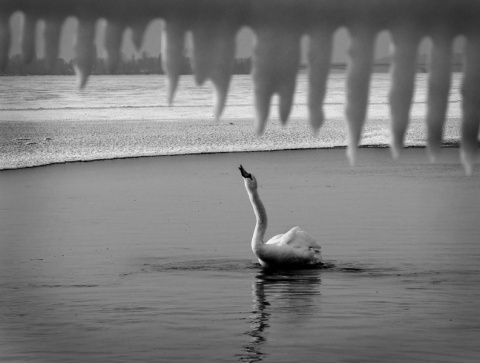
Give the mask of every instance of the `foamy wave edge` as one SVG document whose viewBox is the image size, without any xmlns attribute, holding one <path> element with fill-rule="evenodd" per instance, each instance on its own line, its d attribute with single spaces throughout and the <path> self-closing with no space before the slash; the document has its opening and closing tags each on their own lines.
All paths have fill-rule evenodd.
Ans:
<svg viewBox="0 0 480 363">
<path fill-rule="evenodd" d="M 66 164 L 81 163 L 122 160 L 129 159 L 151 158 L 155 157 L 197 155 L 206 155 L 230 153 L 274 152 L 291 151 L 322 150 L 335 150 L 346 149 L 346 145 L 336 145 L 334 146 L 311 147 L 271 148 L 248 148 L 230 149 L 226 148 L 209 151 L 193 151 L 189 150 L 184 151 L 151 153 L 124 155 L 115 155 L 99 157 L 94 156 L 85 158 L 57 160 L 46 162 L 35 162 L 31 164 L 4 167 L 0 167 L 0 171 L 18 170 Z M 361 149 L 386 149 L 391 147 L 387 144 L 363 144 L 358 147 Z M 442 148 L 460 148 L 460 141 L 447 141 L 442 144 Z M 426 149 L 425 143 L 420 144 L 406 144 L 405 149 Z"/>
</svg>

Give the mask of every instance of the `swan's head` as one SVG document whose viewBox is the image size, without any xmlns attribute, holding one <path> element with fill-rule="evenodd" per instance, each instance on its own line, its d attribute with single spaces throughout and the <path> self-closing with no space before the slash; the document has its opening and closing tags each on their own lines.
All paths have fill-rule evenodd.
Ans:
<svg viewBox="0 0 480 363">
<path fill-rule="evenodd" d="M 245 185 L 248 190 L 256 190 L 258 186 L 257 183 L 255 176 L 247 172 L 246 171 L 243 167 L 244 166 L 240 165 L 239 169 L 243 178 L 244 178 Z"/>
</svg>

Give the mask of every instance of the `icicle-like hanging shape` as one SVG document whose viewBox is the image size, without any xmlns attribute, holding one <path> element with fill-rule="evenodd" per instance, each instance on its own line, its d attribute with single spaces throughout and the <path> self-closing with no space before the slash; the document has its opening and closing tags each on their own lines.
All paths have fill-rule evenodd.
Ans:
<svg viewBox="0 0 480 363">
<path fill-rule="evenodd" d="M 36 55 L 35 33 L 35 29 L 37 20 L 35 17 L 30 14 L 25 14 L 23 19 L 22 42 L 22 46 L 23 60 L 25 64 L 31 63 L 34 59 Z"/>
<path fill-rule="evenodd" d="M 62 20 L 58 18 L 47 18 L 44 32 L 45 46 L 45 59 L 47 64 L 49 68 L 54 68 L 57 59 L 59 54 L 59 45 L 61 28 L 62 24 Z"/>
<path fill-rule="evenodd" d="M 94 64 L 96 53 L 96 48 L 94 43 L 95 29 L 95 20 L 88 18 L 80 18 L 78 26 L 76 43 L 75 48 L 76 54 L 75 71 L 77 75 L 77 83 L 80 89 L 85 86 Z"/>
<path fill-rule="evenodd" d="M 449 34 L 443 34 L 443 37 L 434 37 L 432 52 L 430 58 L 430 67 L 428 85 L 428 94 L 427 101 L 428 109 L 426 118 L 427 126 L 427 149 L 431 161 L 435 162 L 440 151 L 443 135 L 443 130 L 445 122 L 451 78 L 452 38 Z"/>
<path fill-rule="evenodd" d="M 107 66 L 108 70 L 112 73 L 115 71 L 120 60 L 121 52 L 121 48 L 124 30 L 125 26 L 119 21 L 110 21 L 107 25 L 105 33 L 105 48 L 107 56 Z"/>
<path fill-rule="evenodd" d="M 9 23 L 10 13 L 4 13 L 0 12 L 0 73 L 6 68 L 8 61 L 9 51 L 11 39 L 10 25 Z"/>
<path fill-rule="evenodd" d="M 356 149 L 360 141 L 367 110 L 371 69 L 373 58 L 374 32 L 368 27 L 360 29 L 351 28 L 351 44 L 349 49 L 350 61 L 348 68 L 347 79 L 347 101 L 345 110 L 348 126 L 347 155 L 350 162 L 353 165 L 356 159 Z"/>
<path fill-rule="evenodd" d="M 461 138 L 462 142 L 461 149 L 461 160 L 468 176 L 472 173 L 473 164 L 478 150 L 478 141 L 480 114 L 480 31 L 468 36 L 467 40 L 465 56 L 465 65 L 464 76 L 462 84 L 461 91 L 463 98 L 462 106 L 463 110 L 463 114 Z"/>
<path fill-rule="evenodd" d="M 253 58 L 253 73 L 257 127 L 257 134 L 263 134 L 269 113 L 271 97 L 277 93 L 279 97 L 279 114 L 282 125 L 286 124 L 292 106 L 295 89 L 296 78 L 300 62 L 300 38 L 304 29 L 302 25 L 291 21 L 288 7 L 283 4 L 274 0 L 268 0 L 254 3 L 253 11 L 255 15 L 252 19 L 252 26 L 256 35 Z M 304 1 L 299 1 L 297 10 L 300 14 Z"/>
<path fill-rule="evenodd" d="M 198 9 L 192 27 L 193 53 L 192 62 L 196 83 L 200 85 L 204 83 L 207 79 L 211 80 L 215 87 L 214 110 L 215 119 L 219 119 L 224 108 L 226 100 L 231 77 L 232 69 L 235 53 L 235 37 L 240 26 L 235 13 L 230 11 L 228 2 L 224 2 L 212 11 L 211 8 L 206 7 Z"/>
<path fill-rule="evenodd" d="M 310 84 L 308 96 L 309 118 L 311 128 L 314 133 L 317 134 L 324 121 L 323 103 L 326 92 L 328 76 L 330 68 L 332 49 L 333 31 L 327 28 L 313 29 L 309 34 L 310 40 L 310 44 L 308 57 L 309 63 L 309 84 Z"/>
<path fill-rule="evenodd" d="M 463 80 L 461 86 L 462 106 L 461 159 L 467 174 L 471 174 L 478 148 L 480 113 L 480 1 L 466 0 L 229 0 L 0 0 L 0 72 L 7 67 L 11 39 L 10 16 L 18 10 L 24 13 L 24 22 L 21 42 L 24 60 L 28 63 L 35 58 L 35 23 L 41 19 L 46 21 L 44 34 L 47 65 L 53 67 L 58 56 L 58 48 L 61 26 L 67 16 L 76 16 L 79 21 L 75 48 L 77 56 L 75 61 L 79 87 L 84 87 L 92 70 L 96 49 L 94 44 L 95 26 L 98 19 L 103 18 L 108 22 L 105 39 L 109 70 L 114 71 L 119 59 L 123 32 L 129 26 L 132 30 L 132 40 L 136 47 L 141 46 L 146 26 L 153 19 L 159 18 L 165 20 L 162 35 L 162 60 L 168 83 L 168 103 L 172 103 L 179 79 L 185 66 L 185 35 L 191 31 L 193 40 L 192 63 L 196 82 L 200 84 L 210 79 L 215 87 L 215 117 L 219 119 L 226 101 L 234 56 L 236 32 L 243 26 L 251 27 L 256 35 L 253 59 L 253 75 L 257 130 L 261 134 L 265 130 L 272 95 L 279 94 L 279 114 L 282 124 L 286 124 L 292 106 L 299 63 L 300 39 L 305 35 L 309 36 L 308 64 L 309 93 L 308 97 L 309 119 L 313 132 L 317 133 L 324 120 L 323 107 L 332 49 L 332 35 L 339 27 L 347 27 L 351 36 L 347 76 L 345 114 L 348 127 L 348 157 L 353 164 L 367 113 L 370 76 L 376 36 L 382 30 L 391 31 L 393 44 L 390 93 L 392 154 L 395 158 L 401 151 L 407 129 L 414 88 L 417 48 L 421 38 L 430 37 L 433 45 L 430 57 L 426 116 L 428 153 L 432 161 L 436 160 L 441 146 L 451 80 L 452 41 L 459 34 L 466 37 Z"/>
</svg>

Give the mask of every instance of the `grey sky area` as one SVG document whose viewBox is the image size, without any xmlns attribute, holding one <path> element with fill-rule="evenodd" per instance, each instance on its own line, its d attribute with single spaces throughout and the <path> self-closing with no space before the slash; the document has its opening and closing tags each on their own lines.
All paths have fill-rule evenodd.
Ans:
<svg viewBox="0 0 480 363">
<path fill-rule="evenodd" d="M 137 53 L 130 39 L 130 32 L 128 29 L 124 35 L 122 51 L 127 57 L 145 51 L 152 55 L 158 55 L 160 51 L 161 35 L 161 21 L 157 20 L 150 23 L 145 36 L 144 41 L 143 48 Z M 74 18 L 68 18 L 64 24 L 61 39 L 61 50 L 60 57 L 70 61 L 74 56 L 74 39 L 78 21 Z M 348 32 L 344 29 L 340 29 L 335 33 L 334 49 L 332 57 L 332 63 L 345 63 L 347 59 L 347 49 L 349 41 Z M 247 28 L 243 28 L 237 35 L 237 57 L 249 57 L 252 52 L 253 32 Z M 22 17 L 21 13 L 15 13 L 11 19 L 11 26 L 13 37 L 10 51 L 10 55 L 12 55 L 20 53 L 20 40 Z M 390 52 L 390 35 L 386 32 L 381 32 L 377 39 L 376 46 L 375 59 L 380 60 L 388 56 Z M 97 33 L 96 42 L 99 56 L 104 56 L 103 51 L 103 37 L 106 21 L 100 20 L 97 24 Z M 39 58 L 43 57 L 43 22 L 37 23 L 37 55 Z M 424 40 L 420 46 L 420 54 L 426 54 L 429 47 L 428 41 Z M 303 53 L 302 59 L 305 60 L 306 47 L 307 40 L 304 38 Z M 459 49 L 460 45 L 456 43 L 455 50 Z"/>
</svg>

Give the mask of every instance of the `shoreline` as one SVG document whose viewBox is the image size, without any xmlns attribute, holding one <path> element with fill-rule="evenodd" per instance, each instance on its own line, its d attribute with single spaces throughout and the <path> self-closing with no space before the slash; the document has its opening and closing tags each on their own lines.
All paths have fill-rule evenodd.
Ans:
<svg viewBox="0 0 480 363">
<path fill-rule="evenodd" d="M 346 148 L 347 126 L 343 118 L 335 117 L 327 120 L 317 136 L 312 132 L 306 118 L 292 118 L 286 126 L 282 126 L 276 117 L 270 118 L 264 135 L 258 136 L 252 129 L 252 119 L 248 117 L 240 118 L 225 118 L 220 122 L 210 119 L 191 119 L 166 121 L 133 119 L 118 120 L 56 121 L 48 121 L 15 123 L 13 128 L 9 121 L 0 122 L 0 170 L 10 170 L 77 162 L 175 155 L 186 155 L 285 150 L 301 150 Z M 389 135 L 388 118 L 377 117 L 369 119 L 365 126 L 362 143 L 358 148 L 389 148 Z M 406 148 L 414 147 L 425 148 L 426 129 L 422 118 L 413 118 L 410 124 L 410 130 L 406 137 L 405 144 Z M 449 132 L 442 144 L 443 148 L 459 147 L 459 136 L 457 132 Z M 452 119 L 448 124 L 458 130 L 460 119 Z"/>
<path fill-rule="evenodd" d="M 286 152 L 303 151 L 326 150 L 346 150 L 347 146 L 339 145 L 340 146 L 325 147 L 285 148 L 281 149 L 247 150 L 220 151 L 192 152 L 180 153 L 145 155 L 123 156 L 107 158 L 90 159 L 80 160 L 69 160 L 17 167 L 10 167 L 0 168 L 0 173 L 2 172 L 49 167 L 49 166 L 99 162 L 107 161 L 146 159 L 164 157 L 187 156 L 191 156 L 202 155 L 206 156 L 210 155 L 227 154 L 254 153 L 263 153 Z M 358 146 L 359 149 L 390 149 L 390 145 L 384 144 L 366 144 Z M 460 149 L 460 142 L 443 142 L 441 149 Z M 403 150 L 414 149 L 426 149 L 426 146 L 422 145 L 406 145 Z"/>
</svg>

